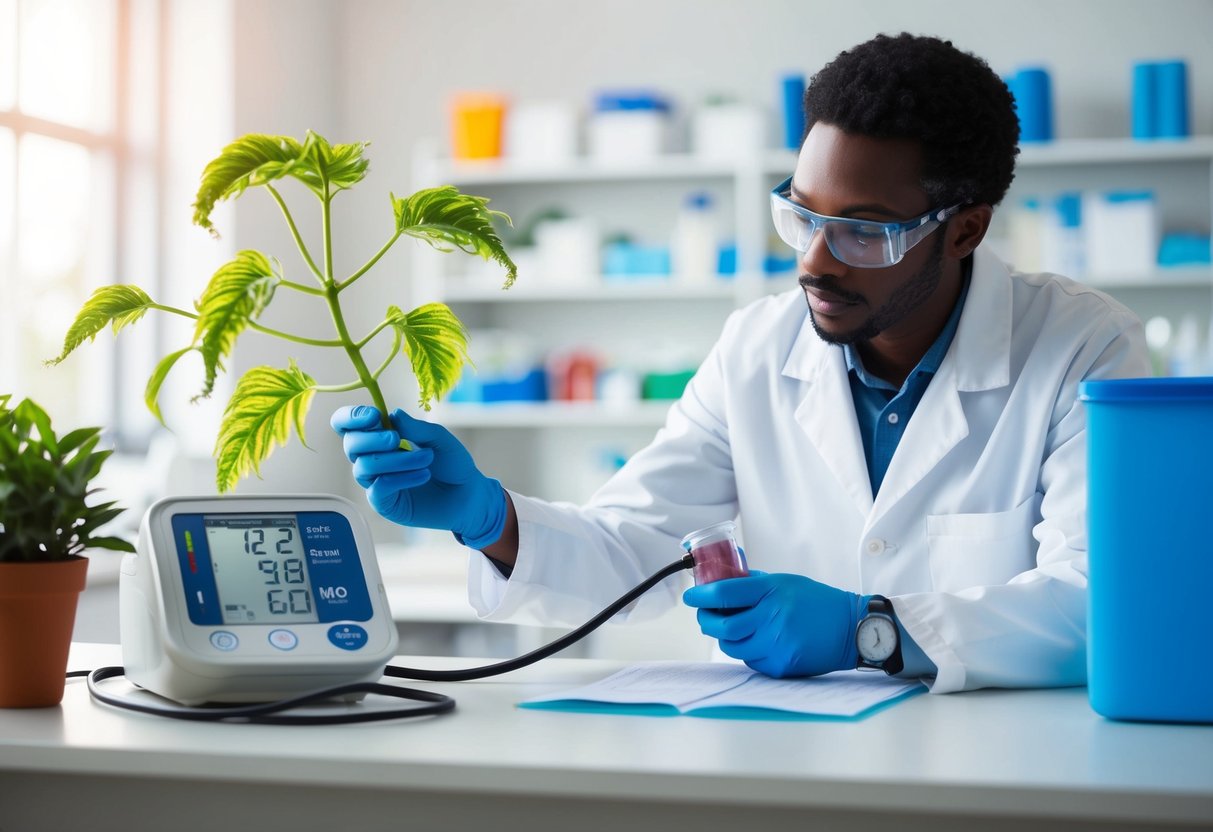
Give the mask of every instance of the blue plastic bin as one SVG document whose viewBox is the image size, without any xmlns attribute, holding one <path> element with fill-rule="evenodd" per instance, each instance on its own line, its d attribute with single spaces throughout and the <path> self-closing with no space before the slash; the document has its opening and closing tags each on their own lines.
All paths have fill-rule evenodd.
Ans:
<svg viewBox="0 0 1213 832">
<path fill-rule="evenodd" d="M 1209 600 L 1213 592 L 1213 420 L 1213 378 L 1158 378 L 1083 382 L 1079 387 L 1088 422 L 1089 542 L 1088 677 L 1090 706 L 1105 717 L 1128 720 L 1213 723 L 1213 611 Z"/>
</svg>

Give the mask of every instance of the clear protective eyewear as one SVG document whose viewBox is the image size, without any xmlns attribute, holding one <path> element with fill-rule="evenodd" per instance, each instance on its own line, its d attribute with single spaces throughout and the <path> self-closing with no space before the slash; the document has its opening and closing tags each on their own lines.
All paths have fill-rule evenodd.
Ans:
<svg viewBox="0 0 1213 832">
<path fill-rule="evenodd" d="M 932 210 L 910 220 L 886 223 L 869 220 L 823 216 L 791 201 L 790 194 L 792 178 L 790 177 L 771 192 L 772 220 L 781 239 L 798 252 L 807 252 L 817 230 L 823 230 L 828 248 L 833 256 L 842 263 L 857 268 L 882 268 L 897 264 L 911 248 L 924 239 L 941 224 L 959 211 L 963 202 L 948 208 Z"/>
</svg>

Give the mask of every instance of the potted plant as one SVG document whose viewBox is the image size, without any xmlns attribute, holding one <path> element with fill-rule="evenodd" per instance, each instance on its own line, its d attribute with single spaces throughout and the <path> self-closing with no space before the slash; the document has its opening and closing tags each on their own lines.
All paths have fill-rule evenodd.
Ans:
<svg viewBox="0 0 1213 832">
<path fill-rule="evenodd" d="M 217 203 L 260 187 L 277 203 L 311 280 L 288 279 L 279 260 L 255 250 L 242 251 L 216 272 L 190 311 L 157 303 L 140 287 L 122 283 L 98 289 L 85 304 L 67 333 L 61 354 L 49 363 L 57 363 L 109 325 L 116 333 L 154 309 L 194 320 L 192 341 L 161 359 L 146 386 L 145 403 L 159 420 L 158 395 L 169 372 L 187 354 L 201 357 L 204 378 L 198 397 L 209 397 L 240 335 L 249 329 L 298 344 L 344 351 L 356 376 L 351 380 L 321 385 L 292 359 L 287 367 L 252 367 L 239 379 L 225 408 L 215 448 L 217 489 L 222 493 L 232 488 L 289 438 L 292 424 L 302 441 L 305 417 L 315 393 L 365 390 L 387 423 L 388 409 L 378 380 L 397 356 L 406 355 L 420 387 L 420 407 L 425 408 L 455 385 L 467 360 L 467 330 L 447 306 L 432 302 L 407 311 L 390 304 L 381 322 L 359 337 L 350 333 L 342 303 L 346 292 L 369 272 L 398 240 L 407 236 L 446 251 L 457 249 L 497 262 L 506 270 L 505 289 L 512 285 L 517 272 L 491 222 L 508 216 L 487 208 L 488 199 L 466 195 L 449 185 L 425 189 L 406 197 L 390 195 L 391 223 L 385 244 L 362 266 L 344 277 L 333 270 L 332 208 L 336 196 L 363 180 L 368 167 L 364 143 L 332 144 L 310 130 L 302 143 L 289 137 L 254 134 L 238 138 L 204 169 L 194 205 L 194 223 L 215 233 L 209 216 Z M 328 308 L 333 327 L 324 333 L 288 332 L 263 325 L 259 319 L 280 291 L 299 293 Z M 277 185 L 293 178 L 319 201 L 321 225 L 320 257 L 306 244 Z M 372 349 L 378 351 L 377 362 L 367 356 Z"/>
<path fill-rule="evenodd" d="M 67 662 L 79 593 L 84 589 L 88 561 L 81 553 L 97 548 L 128 552 L 135 550 L 127 540 L 99 534 L 100 529 L 124 511 L 113 503 L 91 501 L 98 490 L 89 486 L 112 451 L 98 449 L 100 428 L 81 428 L 58 437 L 45 410 L 27 398 L 10 409 L 11 394 L 0 398 L 0 707 L 43 707 L 57 704 L 63 697 Z"/>
</svg>

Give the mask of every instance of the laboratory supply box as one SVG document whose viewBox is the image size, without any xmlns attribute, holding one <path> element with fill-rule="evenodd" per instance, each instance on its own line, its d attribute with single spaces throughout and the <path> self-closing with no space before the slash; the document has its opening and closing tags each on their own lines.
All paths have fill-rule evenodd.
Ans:
<svg viewBox="0 0 1213 832">
<path fill-rule="evenodd" d="M 1213 487 L 1213 377 L 1090 380 L 1080 385 L 1079 397 L 1086 411 L 1088 430 L 1088 541 L 1089 549 L 1088 668 L 1089 699 L 1093 709 L 1106 717 L 1126 720 L 1213 723 L 1213 665 L 1208 656 L 1209 638 L 1213 633 L 1204 596 L 1213 584 L 1213 552 L 1207 544 Z"/>
<path fill-rule="evenodd" d="M 501 156 L 503 126 L 507 105 L 505 97 L 489 93 L 462 92 L 454 95 L 451 100 L 451 156 L 459 160 L 495 159 Z"/>
<path fill-rule="evenodd" d="M 602 91 L 595 96 L 593 113 L 589 117 L 587 127 L 587 148 L 589 157 L 597 162 L 620 163 L 640 163 L 653 161 L 668 150 L 671 115 L 671 104 L 664 97 L 645 91 Z"/>
<path fill-rule="evenodd" d="M 782 108 L 783 147 L 789 150 L 798 150 L 803 140 L 806 126 L 803 107 L 803 99 L 806 88 L 805 77 L 800 73 L 789 73 L 780 78 L 780 93 Z"/>
<path fill-rule="evenodd" d="M 1006 81 L 1013 98 L 1015 108 L 1020 124 L 1020 141 L 1026 143 L 1053 141 L 1054 135 L 1052 86 L 1048 71 L 1040 67 L 1027 67 L 1019 70 Z"/>
</svg>

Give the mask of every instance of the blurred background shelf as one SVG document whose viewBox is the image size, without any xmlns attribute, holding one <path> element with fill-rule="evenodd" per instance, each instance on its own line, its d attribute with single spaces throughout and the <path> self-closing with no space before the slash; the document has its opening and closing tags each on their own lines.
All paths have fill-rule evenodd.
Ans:
<svg viewBox="0 0 1213 832">
<path fill-rule="evenodd" d="M 426 418 L 433 419 L 453 428 L 592 428 L 641 427 L 655 429 L 663 424 L 672 401 L 644 401 L 632 403 L 576 402 L 551 401 L 547 402 L 505 402 L 481 404 L 458 403 L 436 406 Z"/>
</svg>

